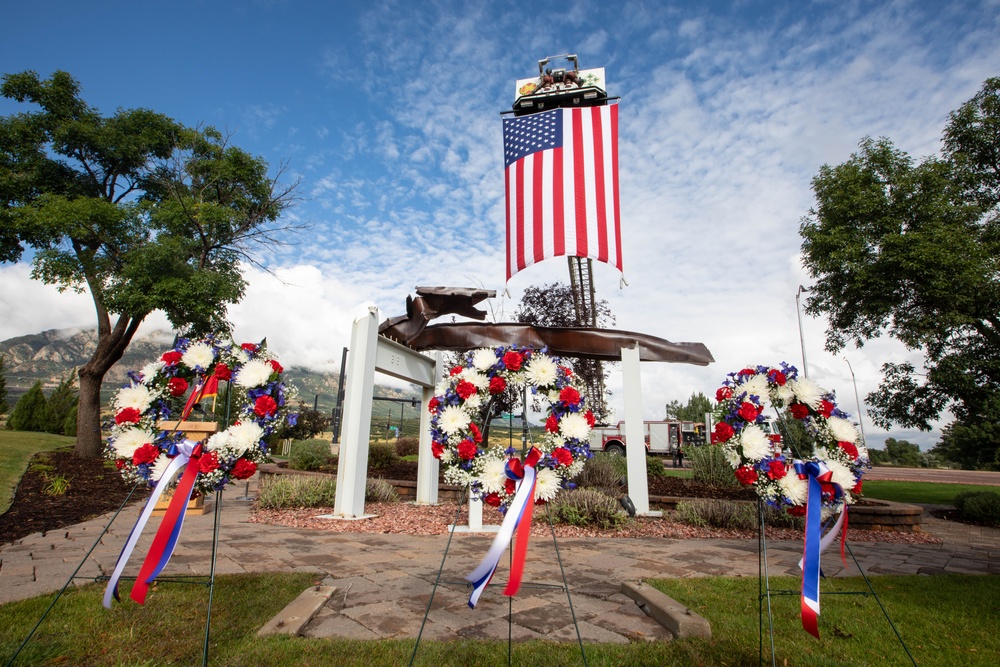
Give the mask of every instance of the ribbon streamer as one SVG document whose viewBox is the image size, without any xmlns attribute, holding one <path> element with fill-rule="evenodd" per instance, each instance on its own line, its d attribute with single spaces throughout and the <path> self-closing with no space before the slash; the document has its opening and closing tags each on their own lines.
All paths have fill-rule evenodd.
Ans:
<svg viewBox="0 0 1000 667">
<path fill-rule="evenodd" d="M 515 595 L 520 589 L 530 531 L 533 508 L 536 475 L 535 466 L 542 456 L 541 451 L 533 446 L 528 453 L 523 464 L 518 459 L 510 459 L 506 464 L 506 475 L 517 482 L 515 494 L 493 543 L 479 565 L 465 578 L 474 585 L 468 604 L 474 609 L 482 593 L 490 582 L 498 565 L 500 559 L 516 531 L 517 539 L 514 550 L 509 581 L 502 594 L 509 596 Z"/>
</svg>

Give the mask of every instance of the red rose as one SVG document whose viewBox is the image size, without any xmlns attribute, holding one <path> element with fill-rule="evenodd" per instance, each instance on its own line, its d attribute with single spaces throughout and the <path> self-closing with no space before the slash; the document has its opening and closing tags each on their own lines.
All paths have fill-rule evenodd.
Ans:
<svg viewBox="0 0 1000 667">
<path fill-rule="evenodd" d="M 115 424 L 131 423 L 133 424 L 139 422 L 141 415 L 137 408 L 127 407 L 119 411 L 115 416 Z"/>
<path fill-rule="evenodd" d="M 514 351 L 510 351 L 505 353 L 502 359 L 504 366 L 511 371 L 517 371 L 520 369 L 523 362 L 523 356 L 519 353 Z"/>
<path fill-rule="evenodd" d="M 178 397 L 183 395 L 187 390 L 189 386 L 188 382 L 183 378 L 175 377 L 168 380 L 168 390 L 171 396 Z"/>
<path fill-rule="evenodd" d="M 557 433 L 559 429 L 557 417 L 553 414 L 547 418 L 545 426 L 545 430 L 550 433 Z"/>
<path fill-rule="evenodd" d="M 480 430 L 475 423 L 470 423 L 469 428 L 471 432 L 473 437 L 473 441 L 477 444 L 481 443 L 483 438 Z"/>
<path fill-rule="evenodd" d="M 252 354 L 256 353 L 258 349 L 258 345 L 251 343 L 241 343 L 241 348 L 252 355 Z"/>
<path fill-rule="evenodd" d="M 516 488 L 516 484 L 514 480 L 508 478 L 505 481 L 505 491 L 507 495 L 514 495 Z"/>
<path fill-rule="evenodd" d="M 727 386 L 723 386 L 718 389 L 717 388 L 716 397 L 717 402 L 721 402 L 730 398 L 731 398 L 733 393 L 731 388 Z"/>
<path fill-rule="evenodd" d="M 483 501 L 488 505 L 495 507 L 499 507 L 501 503 L 501 499 L 499 497 L 496 493 L 491 492 L 484 497 Z"/>
<path fill-rule="evenodd" d="M 182 358 L 182 353 L 176 350 L 172 350 L 165 353 L 161 356 L 161 360 L 167 364 L 168 366 L 177 364 Z"/>
<path fill-rule="evenodd" d="M 794 403 L 790 405 L 790 410 L 793 417 L 797 419 L 804 419 L 808 417 L 809 413 L 809 409 L 807 405 L 800 403 Z"/>
<path fill-rule="evenodd" d="M 254 408 L 254 412 L 261 417 L 265 417 L 273 415 L 277 410 L 277 403 L 272 397 L 265 395 L 256 398 Z"/>
<path fill-rule="evenodd" d="M 456 386 L 455 390 L 462 400 L 466 400 L 477 392 L 476 386 L 466 380 L 460 380 Z"/>
<path fill-rule="evenodd" d="M 217 379 L 221 381 L 227 381 L 231 379 L 232 373 L 231 369 L 224 363 L 218 363 L 215 367 L 214 373 Z"/>
<path fill-rule="evenodd" d="M 750 485 L 757 481 L 758 475 L 754 469 L 748 466 L 741 466 L 735 470 L 735 475 L 739 482 L 745 485 Z"/>
<path fill-rule="evenodd" d="M 428 403 L 428 410 L 433 413 L 439 407 L 440 403 L 439 399 L 436 397 L 432 397 Z"/>
<path fill-rule="evenodd" d="M 464 368 L 464 367 L 460 366 L 456 366 L 450 369 L 450 376 L 455 376 L 463 372 Z"/>
<path fill-rule="evenodd" d="M 787 471 L 784 464 L 781 461 L 773 460 L 768 463 L 767 476 L 774 481 L 782 478 L 786 475 Z"/>
<path fill-rule="evenodd" d="M 756 370 L 749 368 L 743 368 L 739 373 L 740 376 L 751 376 L 756 374 Z"/>
<path fill-rule="evenodd" d="M 492 394 L 498 394 L 503 393 L 506 389 L 507 385 L 505 379 L 499 376 L 495 376 L 490 379 L 489 386 L 489 392 Z"/>
<path fill-rule="evenodd" d="M 281 364 L 276 360 L 269 360 L 268 364 L 269 363 L 272 368 L 274 373 L 281 374 L 284 370 Z"/>
<path fill-rule="evenodd" d="M 596 421 L 595 417 L 591 411 L 587 410 L 584 415 L 589 427 L 594 427 Z"/>
<path fill-rule="evenodd" d="M 861 494 L 862 492 L 862 486 L 863 480 L 859 479 L 855 486 L 851 489 L 851 492 L 855 494 Z"/>
<path fill-rule="evenodd" d="M 857 460 L 859 453 L 857 447 L 852 443 L 845 441 L 838 441 L 837 444 L 839 447 L 841 449 L 850 456 L 852 460 Z"/>
<path fill-rule="evenodd" d="M 133 455 L 132 460 L 134 465 L 147 464 L 152 463 L 159 457 L 160 449 L 151 443 L 146 443 L 136 449 Z"/>
<path fill-rule="evenodd" d="M 231 471 L 231 476 L 238 480 L 244 480 L 249 478 L 256 472 L 257 468 L 256 464 L 251 461 L 242 458 L 237 460 Z"/>
<path fill-rule="evenodd" d="M 559 400 L 570 405 L 575 405 L 579 403 L 581 399 L 579 391 L 572 387 L 565 387 L 560 391 Z"/>
<path fill-rule="evenodd" d="M 784 386 L 787 381 L 786 375 L 782 372 L 776 369 L 771 369 L 768 373 L 768 377 L 770 381 L 780 386 Z"/>
<path fill-rule="evenodd" d="M 125 467 L 126 461 L 126 460 L 122 458 L 117 458 L 114 462 L 116 469 L 120 470 Z"/>
<path fill-rule="evenodd" d="M 749 402 L 743 402 L 738 412 L 739 416 L 746 421 L 751 422 L 755 421 L 759 413 L 757 406 Z"/>
<path fill-rule="evenodd" d="M 802 505 L 798 505 L 787 508 L 787 514 L 794 516 L 804 516 L 806 513 L 806 507 Z"/>
<path fill-rule="evenodd" d="M 570 379 L 573 375 L 572 371 L 569 367 L 563 366 L 558 367 L 563 371 L 565 377 Z"/>
<path fill-rule="evenodd" d="M 215 452 L 208 452 L 200 457 L 198 462 L 199 470 L 202 473 L 208 474 L 218 469 L 219 465 L 218 459 Z"/>
<path fill-rule="evenodd" d="M 553 459 L 555 459 L 560 465 L 567 466 L 571 465 L 573 462 L 573 456 L 571 451 L 565 447 L 556 447 L 551 454 Z"/>
<path fill-rule="evenodd" d="M 826 400 L 822 400 L 820 404 L 819 412 L 826 418 L 830 418 L 835 406 L 832 402 Z"/>
<path fill-rule="evenodd" d="M 440 459 L 443 453 L 445 448 L 441 443 L 437 442 L 432 442 L 431 449 L 432 447 L 432 454 L 436 459 Z"/>
<path fill-rule="evenodd" d="M 459 458 L 463 460 L 471 460 L 475 458 L 477 452 L 477 448 L 474 442 L 470 439 L 464 439 L 458 446 L 457 450 Z"/>
<path fill-rule="evenodd" d="M 714 434 L 717 442 L 724 442 L 732 438 L 735 432 L 729 424 L 725 422 L 719 422 L 714 429 Z"/>
</svg>

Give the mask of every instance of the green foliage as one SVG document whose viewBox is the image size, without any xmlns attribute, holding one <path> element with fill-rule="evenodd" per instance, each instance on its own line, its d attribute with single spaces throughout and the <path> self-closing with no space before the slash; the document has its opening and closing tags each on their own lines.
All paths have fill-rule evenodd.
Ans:
<svg viewBox="0 0 1000 667">
<path fill-rule="evenodd" d="M 647 476 L 651 478 L 666 477 L 666 471 L 663 459 L 659 457 L 647 455 L 646 460 Z"/>
<path fill-rule="evenodd" d="M 616 497 L 622 493 L 622 486 L 626 475 L 625 468 L 627 462 L 624 457 L 610 456 L 603 453 L 596 453 L 586 461 L 582 471 L 573 481 L 581 488 L 586 488 L 600 491 L 609 496 Z"/>
<path fill-rule="evenodd" d="M 827 349 L 836 352 L 852 341 L 858 346 L 885 333 L 924 355 L 921 370 L 908 363 L 884 363 L 882 385 L 867 397 L 870 417 L 882 428 L 895 424 L 927 430 L 946 408 L 951 410 L 961 428 L 946 445 L 948 456 L 968 467 L 1000 463 L 1000 443 L 994 426 L 1000 422 L 1000 277 L 995 264 L 1000 252 L 1000 175 L 996 159 L 1000 146 L 1000 77 L 986 80 L 978 94 L 949 116 L 941 154 L 917 163 L 887 139 L 864 139 L 850 160 L 834 167 L 823 165 L 813 182 L 817 205 L 801 223 L 803 263 L 816 283 L 810 290 L 806 312 L 828 318 Z"/>
<path fill-rule="evenodd" d="M 286 439 L 301 440 L 309 439 L 327 430 L 330 425 L 330 419 L 323 413 L 308 407 L 305 403 L 300 402 L 296 411 L 297 415 L 296 426 L 286 426 L 281 433 L 281 437 Z"/>
<path fill-rule="evenodd" d="M 704 422 L 705 414 L 713 411 L 714 407 L 713 402 L 701 392 L 693 392 L 686 405 L 682 405 L 679 401 L 675 400 L 666 404 L 666 419 L 671 420 L 675 420 L 699 422 Z"/>
<path fill-rule="evenodd" d="M 970 491 L 995 491 L 996 487 L 980 485 L 927 482 L 865 480 L 863 484 L 863 494 L 865 498 L 894 501 L 895 502 L 925 504 L 953 504 L 956 496 L 960 493 Z"/>
<path fill-rule="evenodd" d="M 1000 394 L 987 401 L 980 416 L 959 419 L 945 427 L 942 431 L 941 439 L 930 453 L 949 461 L 954 461 L 965 469 L 977 469 L 1000 470 Z"/>
<path fill-rule="evenodd" d="M 680 521 L 694 526 L 744 530 L 756 530 L 758 526 L 758 513 L 756 504 L 753 503 L 711 499 L 680 501 L 676 508 L 676 518 Z M 766 525 L 778 527 L 799 528 L 803 526 L 802 520 L 770 506 L 764 505 L 764 520 Z"/>
<path fill-rule="evenodd" d="M 68 435 L 65 431 L 67 419 L 72 412 L 78 407 L 78 393 L 75 387 L 76 374 L 74 369 L 68 377 L 62 380 L 48 398 L 44 417 L 45 431 L 51 433 L 61 435 Z"/>
<path fill-rule="evenodd" d="M 399 496 L 394 486 L 384 479 L 378 478 L 366 478 L 365 495 L 366 502 L 381 503 L 388 503 L 399 502 Z"/>
<path fill-rule="evenodd" d="M 5 365 L 6 361 L 4 355 L 0 354 L 0 417 L 7 413 L 10 407 L 7 398 L 7 394 L 5 372 Z"/>
<path fill-rule="evenodd" d="M 552 511 L 556 520 L 575 526 L 592 526 L 604 529 L 617 528 L 627 522 L 628 518 L 615 497 L 610 496 L 598 490 L 591 488 L 578 488 L 560 493 L 552 503 Z"/>
<path fill-rule="evenodd" d="M 374 442 L 369 445 L 368 465 L 369 469 L 382 470 L 387 468 L 398 462 L 399 458 L 392 443 L 386 443 Z"/>
<path fill-rule="evenodd" d="M 401 457 L 419 455 L 419 438 L 413 437 L 401 437 L 395 441 L 395 452 Z"/>
<path fill-rule="evenodd" d="M 67 436 L 71 437 L 75 437 L 77 434 L 78 408 L 78 402 L 73 404 L 70 410 L 67 414 L 64 421 L 62 433 Z"/>
<path fill-rule="evenodd" d="M 869 454 L 873 465 L 887 465 L 905 467 L 922 467 L 926 463 L 918 445 L 904 440 L 897 440 L 893 438 L 885 438 L 885 450 L 869 449 Z"/>
<path fill-rule="evenodd" d="M 994 526 L 1000 526 L 1000 493 L 993 491 L 972 491 L 961 493 L 955 496 L 954 505 L 964 519 L 979 524 Z"/>
<path fill-rule="evenodd" d="M 274 475 L 261 485 L 256 503 L 263 509 L 281 509 L 307 507 L 331 507 L 335 505 L 336 479 L 332 477 L 321 476 L 281 475 Z"/>
<path fill-rule="evenodd" d="M 19 399 L 9 417 L 7 423 L 8 428 L 17 431 L 45 431 L 46 400 L 39 380 Z"/>
<path fill-rule="evenodd" d="M 288 461 L 288 467 L 295 470 L 312 471 L 318 471 L 322 467 L 331 465 L 333 461 L 330 443 L 323 440 L 312 439 L 314 440 L 297 441 L 292 443 Z"/>
<path fill-rule="evenodd" d="M 739 485 L 732 468 L 726 460 L 722 446 L 709 444 L 695 447 L 688 447 L 686 451 L 693 473 L 692 479 L 697 482 L 722 487 L 734 487 Z"/>
<path fill-rule="evenodd" d="M 44 494 L 52 496 L 62 496 L 70 489 L 70 480 L 63 475 L 54 475 L 42 474 L 45 481 L 42 491 Z"/>
</svg>

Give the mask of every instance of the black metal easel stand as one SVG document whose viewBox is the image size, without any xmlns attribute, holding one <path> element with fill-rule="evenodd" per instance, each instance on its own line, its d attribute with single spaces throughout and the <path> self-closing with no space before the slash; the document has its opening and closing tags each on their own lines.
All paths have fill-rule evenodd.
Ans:
<svg viewBox="0 0 1000 667">
<path fill-rule="evenodd" d="M 460 585 L 468 589 L 473 585 L 465 580 L 457 581 L 442 581 L 444 566 L 457 525 L 461 510 L 468 497 L 468 488 L 464 492 L 458 499 L 458 507 L 442 559 L 426 609 L 409 663 L 411 667 L 414 663 L 424 628 L 428 619 L 437 589 L 440 584 L 447 584 Z M 529 588 L 557 590 L 561 589 L 566 592 L 568 604 L 580 648 L 583 663 L 586 667 L 588 664 L 577 619 L 574 610 L 564 567 L 562 562 L 551 514 L 546 503 L 546 513 L 562 578 L 562 585 L 521 583 L 521 588 Z M 508 597 L 508 667 L 512 666 L 512 609 L 513 597 Z"/>
<path fill-rule="evenodd" d="M 200 580 L 201 576 L 158 577 L 156 581 L 162 583 L 178 583 L 204 585 L 208 588 L 209 592 L 203 649 L 202 665 L 207 667 L 209 646 L 212 608 L 220 526 L 220 519 L 222 491 L 218 490 L 215 497 L 212 549 L 210 571 L 207 581 Z M 108 576 L 86 577 L 77 576 L 79 572 L 130 500 L 138 487 L 137 483 L 112 517 L 61 589 L 56 594 L 48 607 L 22 642 L 12 657 L 5 663 L 5 667 L 11 666 L 66 590 L 75 579 L 84 579 L 94 582 L 110 580 Z M 122 580 L 134 580 L 136 577 L 122 577 Z"/>
<path fill-rule="evenodd" d="M 758 606 L 759 628 L 759 664 L 764 664 L 764 643 L 763 638 L 764 616 L 764 601 L 766 600 L 771 662 L 772 667 L 776 667 L 773 620 L 771 596 L 798 596 L 802 593 L 797 590 L 774 590 L 770 589 L 766 549 L 767 549 L 764 518 L 764 501 L 758 498 Z M 830 591 L 824 595 L 860 595 L 865 597 L 872 596 L 878 604 L 885 618 L 911 663 L 916 667 L 917 664 L 871 583 L 847 542 L 845 546 L 866 585 L 868 590 L 856 591 Z"/>
</svg>

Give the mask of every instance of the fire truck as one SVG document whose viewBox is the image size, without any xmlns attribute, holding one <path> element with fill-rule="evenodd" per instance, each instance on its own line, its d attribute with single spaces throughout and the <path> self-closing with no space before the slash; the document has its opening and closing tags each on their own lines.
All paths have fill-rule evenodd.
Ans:
<svg viewBox="0 0 1000 667">
<path fill-rule="evenodd" d="M 655 455 L 674 455 L 680 446 L 704 444 L 704 424 L 699 422 L 671 420 L 667 421 L 643 421 L 644 442 L 647 453 Z M 596 426 L 591 430 L 590 447 L 592 451 L 602 451 L 611 455 L 626 456 L 625 422 L 620 420 L 616 426 Z"/>
</svg>

